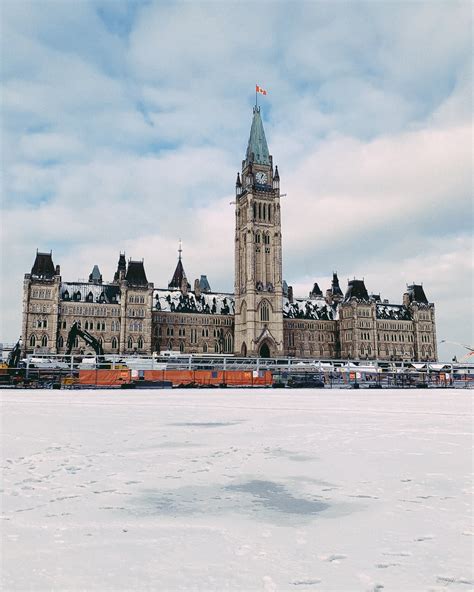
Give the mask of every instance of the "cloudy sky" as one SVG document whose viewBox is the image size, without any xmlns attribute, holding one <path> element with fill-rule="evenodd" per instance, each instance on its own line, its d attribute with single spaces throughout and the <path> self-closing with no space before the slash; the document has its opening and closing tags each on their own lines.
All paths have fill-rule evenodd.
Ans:
<svg viewBox="0 0 474 592">
<path fill-rule="evenodd" d="M 212 2 L 40 1 L 4 0 L 1 10 L 2 65 L 2 321 L 0 341 L 15 341 L 20 333 L 23 274 L 31 269 L 36 250 L 50 251 L 65 280 L 86 278 L 97 262 L 106 280 L 112 278 L 120 250 L 135 259 L 144 258 L 148 278 L 158 286 L 167 285 L 176 264 L 178 239 L 182 237 L 184 266 L 190 280 L 206 273 L 214 290 L 233 291 L 233 199 L 235 178 L 246 150 L 256 82 L 270 92 L 260 101 L 268 143 L 282 178 L 284 276 L 299 297 L 306 295 L 315 280 L 325 290 L 333 270 L 337 270 L 344 290 L 348 278 L 365 278 L 367 289 L 399 303 L 407 283 L 422 282 L 429 300 L 436 302 L 438 339 L 472 342 L 472 203 L 471 146 L 472 22 L 470 1 L 388 2 Z M 462 348 L 440 345 L 441 358 L 463 353 Z"/>
</svg>

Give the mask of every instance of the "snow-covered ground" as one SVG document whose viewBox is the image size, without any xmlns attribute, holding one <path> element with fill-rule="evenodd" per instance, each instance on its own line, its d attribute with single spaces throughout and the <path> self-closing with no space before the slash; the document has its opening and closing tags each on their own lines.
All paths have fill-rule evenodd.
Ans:
<svg viewBox="0 0 474 592">
<path fill-rule="evenodd" d="M 2 391 L 2 509 L 1 590 L 137 590 L 379 591 L 472 590 L 472 526 L 470 522 L 472 473 L 472 391 L 288 391 L 224 390 L 167 391 Z"/>
</svg>

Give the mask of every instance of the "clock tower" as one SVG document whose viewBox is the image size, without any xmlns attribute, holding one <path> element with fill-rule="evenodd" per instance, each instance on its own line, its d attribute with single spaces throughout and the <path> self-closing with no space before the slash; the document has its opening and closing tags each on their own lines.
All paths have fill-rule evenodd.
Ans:
<svg viewBox="0 0 474 592">
<path fill-rule="evenodd" d="M 259 107 L 255 106 L 246 156 L 242 163 L 242 173 L 237 175 L 236 187 L 235 240 L 235 354 L 246 356 L 272 357 L 283 354 L 282 269 L 281 223 L 280 214 L 280 181 L 277 167 L 273 168 L 272 157 L 269 153 Z"/>
</svg>

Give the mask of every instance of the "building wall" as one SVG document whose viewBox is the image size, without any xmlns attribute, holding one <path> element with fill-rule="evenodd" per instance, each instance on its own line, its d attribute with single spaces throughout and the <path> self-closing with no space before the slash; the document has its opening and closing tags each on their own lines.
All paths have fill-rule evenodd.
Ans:
<svg viewBox="0 0 474 592">
<path fill-rule="evenodd" d="M 205 353 L 227 353 L 232 354 L 234 350 L 234 315 L 214 315 L 153 311 L 153 328 L 152 349 L 158 353 L 165 351 L 178 351 L 184 353 L 200 354 Z"/>
</svg>

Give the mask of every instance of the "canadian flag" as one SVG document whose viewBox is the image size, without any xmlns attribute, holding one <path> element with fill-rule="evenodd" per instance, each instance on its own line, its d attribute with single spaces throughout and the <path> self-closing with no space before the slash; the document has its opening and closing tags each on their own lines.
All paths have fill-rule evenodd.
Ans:
<svg viewBox="0 0 474 592">
<path fill-rule="evenodd" d="M 267 91 L 262 88 L 258 85 L 256 85 L 256 92 L 259 93 L 264 94 L 262 95 L 267 95 Z"/>
</svg>

